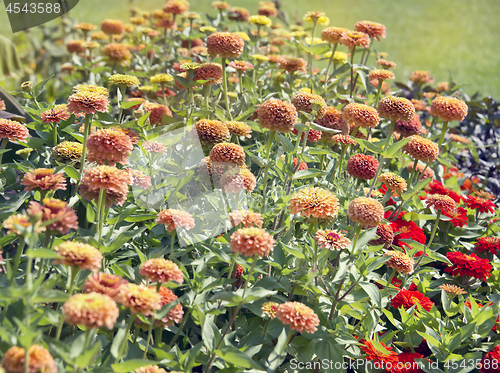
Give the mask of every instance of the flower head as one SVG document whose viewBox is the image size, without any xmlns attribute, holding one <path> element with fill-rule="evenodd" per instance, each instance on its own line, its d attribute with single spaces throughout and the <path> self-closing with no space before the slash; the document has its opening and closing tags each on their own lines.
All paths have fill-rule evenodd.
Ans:
<svg viewBox="0 0 500 373">
<path fill-rule="evenodd" d="M 102 49 L 102 54 L 107 57 L 110 63 L 119 63 L 124 65 L 128 64 L 132 57 L 130 50 L 124 45 L 120 43 L 109 43 Z"/>
<path fill-rule="evenodd" d="M 369 35 L 363 32 L 353 31 L 349 31 L 342 34 L 340 38 L 339 43 L 347 47 L 351 50 L 357 46 L 364 48 L 368 48 L 370 44 L 370 39 Z"/>
<path fill-rule="evenodd" d="M 416 304 L 421 305 L 426 311 L 430 311 L 433 305 L 432 301 L 427 297 L 423 294 L 418 291 L 414 291 L 403 289 L 401 289 L 397 295 L 391 300 L 392 307 L 397 308 L 402 308 L 408 309 L 412 307 Z"/>
<path fill-rule="evenodd" d="M 379 162 L 373 156 L 362 154 L 355 154 L 348 160 L 347 167 L 347 172 L 352 176 L 359 179 L 366 180 L 373 179 L 377 172 L 379 166 Z"/>
<path fill-rule="evenodd" d="M 439 82 L 436 86 L 435 88 L 436 92 L 441 93 L 449 90 L 450 88 L 450 86 L 448 82 Z"/>
<path fill-rule="evenodd" d="M 335 230 L 318 230 L 316 233 L 315 238 L 318 244 L 322 249 L 327 248 L 331 250 L 340 250 L 348 248 L 350 246 L 351 242 L 344 234 Z"/>
<path fill-rule="evenodd" d="M 251 16 L 248 21 L 251 24 L 255 24 L 261 26 L 269 27 L 273 24 L 272 23 L 271 19 L 264 15 L 253 15 L 255 16 Z"/>
<path fill-rule="evenodd" d="M 495 254 L 500 253 L 500 238 L 498 237 L 480 237 L 475 245 L 475 249 L 479 252 L 485 251 L 489 251 L 493 254 Z"/>
<path fill-rule="evenodd" d="M 270 99 L 261 104 L 257 112 L 258 120 L 261 126 L 270 130 L 284 133 L 289 132 L 293 129 L 294 124 L 298 121 L 298 114 L 296 108 L 291 103 L 282 101 L 278 99 Z"/>
<path fill-rule="evenodd" d="M 227 2 L 223 1 L 213 1 L 211 4 L 212 7 L 216 9 L 221 10 L 229 9 L 231 6 Z"/>
<path fill-rule="evenodd" d="M 130 75 L 119 74 L 115 74 L 109 77 L 108 84 L 111 85 L 121 85 L 129 87 L 134 86 L 139 86 L 140 82 L 138 78 L 134 76 Z"/>
<path fill-rule="evenodd" d="M 222 122 L 217 120 L 201 119 L 195 123 L 195 128 L 198 136 L 202 145 L 209 145 L 224 142 L 230 140 L 230 133 L 227 126 Z"/>
<path fill-rule="evenodd" d="M 380 100 L 378 107 L 378 112 L 381 117 L 391 120 L 395 120 L 400 119 L 406 121 L 410 121 L 415 114 L 415 109 L 413 105 L 409 100 L 405 98 L 392 96 L 388 96 Z"/>
<path fill-rule="evenodd" d="M 180 284 L 184 282 L 183 273 L 176 264 L 169 260 L 166 260 L 162 258 L 155 258 L 145 261 L 147 262 L 142 263 L 139 269 L 139 274 L 152 282 L 156 282 L 167 283 L 172 280 Z"/>
<path fill-rule="evenodd" d="M 282 69 L 287 71 L 288 72 L 294 72 L 296 71 L 307 72 L 307 63 L 304 59 L 286 56 L 283 56 L 279 61 L 279 69 Z"/>
<path fill-rule="evenodd" d="M 304 15 L 303 20 L 307 22 L 316 23 L 323 26 L 327 26 L 328 25 L 330 20 L 326 16 L 324 12 L 313 11 L 309 11 Z"/>
<path fill-rule="evenodd" d="M 108 107 L 109 105 L 108 97 L 102 94 L 89 90 L 79 90 L 68 98 L 68 103 L 67 110 L 71 113 L 75 113 L 77 114 L 82 112 L 86 114 L 95 114 L 96 112 L 100 112 L 105 113 L 109 111 Z"/>
<path fill-rule="evenodd" d="M 87 293 L 97 293 L 104 294 L 112 298 L 114 298 L 118 294 L 120 286 L 129 282 L 118 275 L 110 274 L 100 272 L 96 272 L 89 275 L 84 283 L 83 288 Z"/>
<path fill-rule="evenodd" d="M 145 102 L 143 107 L 146 112 L 150 113 L 149 118 L 150 123 L 154 126 L 160 125 L 164 124 L 162 122 L 164 114 L 165 115 L 171 117 L 172 117 L 172 113 L 170 109 L 165 105 L 161 104 L 146 102 Z"/>
<path fill-rule="evenodd" d="M 217 32 L 207 37 L 206 42 L 207 51 L 211 57 L 219 56 L 223 58 L 233 59 L 238 58 L 242 54 L 244 46 L 244 42 L 243 38 L 239 35 L 234 33 L 226 32 Z"/>
<path fill-rule="evenodd" d="M 250 210 L 232 210 L 230 216 L 231 222 L 233 226 L 237 226 L 241 224 L 245 227 L 257 227 L 262 228 L 263 222 L 261 213 L 257 213 Z"/>
<path fill-rule="evenodd" d="M 390 350 L 393 348 L 386 346 L 383 342 L 379 342 L 382 347 L 384 348 L 385 352 L 383 352 L 376 348 L 371 341 L 365 340 L 363 342 L 363 346 L 360 347 L 363 352 L 367 354 L 365 359 L 369 361 L 373 361 L 375 365 L 376 364 L 380 364 L 380 366 L 396 366 L 398 360 L 396 352 Z"/>
<path fill-rule="evenodd" d="M 34 201 L 30 201 L 29 208 L 27 211 L 29 215 L 41 215 L 43 224 L 44 222 L 54 221 L 45 227 L 50 232 L 58 232 L 62 234 L 67 234 L 70 229 L 78 229 L 78 219 L 74 210 L 68 206 L 67 202 L 61 200 L 50 198 L 43 198 L 43 206 Z"/>
<path fill-rule="evenodd" d="M 188 11 L 190 8 L 189 2 L 186 0 L 167 0 L 167 1 L 163 8 L 163 12 L 170 13 L 178 15 L 182 14 Z"/>
<path fill-rule="evenodd" d="M 161 303 L 162 299 L 161 294 L 153 288 L 149 288 L 143 285 L 138 285 L 130 283 L 120 285 L 119 291 L 115 299 L 119 303 L 128 308 L 135 314 L 140 313 L 146 317 L 150 317 L 163 306 Z"/>
<path fill-rule="evenodd" d="M 384 216 L 384 209 L 381 203 L 374 199 L 370 198 L 362 197 L 358 197 L 350 202 L 348 207 L 347 214 L 352 221 L 357 222 L 364 226 L 371 227 L 375 227 L 379 225 L 382 220 Z"/>
<path fill-rule="evenodd" d="M 89 328 L 99 328 L 105 325 L 108 329 L 112 330 L 119 315 L 119 310 L 115 301 L 107 295 L 96 293 L 87 293 L 85 294 L 76 294 L 70 297 L 63 305 L 63 313 L 66 323 L 73 326 L 79 325 L 83 325 Z"/>
<path fill-rule="evenodd" d="M 29 132 L 28 128 L 24 125 L 15 121 L 7 119 L 0 119 L 0 139 L 6 138 L 10 141 L 13 142 L 17 141 L 26 142 L 27 137 L 29 136 Z"/>
<path fill-rule="evenodd" d="M 322 131 L 319 130 L 309 129 L 305 132 L 302 132 L 301 136 L 301 140 L 305 140 L 304 139 L 307 133 L 307 140 L 311 142 L 317 142 L 321 139 L 322 135 Z M 293 127 L 292 132 L 293 134 L 297 135 L 299 134 L 299 130 Z M 309 127 L 309 123 L 306 123 L 306 126 Z"/>
<path fill-rule="evenodd" d="M 301 91 L 293 96 L 291 102 L 295 107 L 297 111 L 302 111 L 307 113 L 311 113 L 315 108 L 317 112 L 317 117 L 322 117 L 323 113 L 323 109 L 326 105 L 325 101 L 322 97 L 308 92 Z"/>
<path fill-rule="evenodd" d="M 22 228 L 26 228 L 31 227 L 32 223 L 27 215 L 21 214 L 15 214 L 10 216 L 2 222 L 2 227 L 7 229 L 7 234 L 15 233 L 22 236 L 23 232 L 19 230 L 18 226 Z M 41 221 L 39 221 L 34 224 L 35 226 L 35 234 L 40 232 L 45 231 L 45 227 L 41 227 Z"/>
<path fill-rule="evenodd" d="M 315 119 L 315 123 L 319 124 L 321 126 L 332 129 L 337 130 L 343 135 L 349 135 L 349 126 L 345 121 L 343 117 L 343 113 L 334 107 L 328 107 L 328 106 L 321 109 L 322 115 L 321 117 Z"/>
<path fill-rule="evenodd" d="M 150 82 L 153 84 L 170 84 L 174 82 L 174 78 L 169 74 L 163 73 L 159 73 L 151 77 L 150 78 Z"/>
<path fill-rule="evenodd" d="M 390 61 L 383 59 L 378 59 L 375 63 L 385 69 L 391 68 L 395 68 L 396 67 L 396 63 L 392 61 Z"/>
<path fill-rule="evenodd" d="M 427 205 L 427 207 L 433 206 L 436 210 L 440 210 L 441 212 L 445 212 L 445 210 L 448 214 L 456 209 L 456 204 L 454 200 L 448 196 L 439 194 L 433 194 L 429 196 L 428 196 L 425 201 Z"/>
<path fill-rule="evenodd" d="M 59 258 L 54 261 L 55 264 L 62 264 L 70 266 L 76 266 L 82 269 L 87 269 L 93 272 L 98 271 L 102 264 L 103 257 L 99 250 L 88 244 L 70 241 L 66 241 L 55 247 L 55 250 L 59 257 Z"/>
<path fill-rule="evenodd" d="M 419 227 L 415 222 L 411 221 L 405 221 L 400 218 L 390 223 L 393 230 L 395 234 L 393 243 L 394 245 L 402 247 L 406 246 L 411 248 L 411 245 L 401 240 L 405 239 L 412 240 L 418 242 L 422 244 L 426 244 L 426 237 L 422 228 Z"/>
<path fill-rule="evenodd" d="M 441 285 L 438 287 L 444 290 L 448 293 L 454 295 L 464 294 L 468 293 L 461 288 L 455 285 L 447 284 L 443 284 L 445 285 Z"/>
<path fill-rule="evenodd" d="M 279 304 L 275 302 L 265 302 L 262 306 L 261 308 L 262 312 L 266 315 L 271 319 L 275 319 L 277 315 L 277 312 Z"/>
<path fill-rule="evenodd" d="M 375 38 L 380 41 L 380 38 L 385 38 L 386 36 L 386 27 L 382 24 L 374 22 L 368 21 L 358 21 L 355 25 L 355 30 L 367 34 L 372 38 Z"/>
<path fill-rule="evenodd" d="M 343 112 L 343 119 L 347 122 L 353 123 L 355 126 L 359 126 L 365 128 L 375 128 L 378 124 L 380 120 L 380 116 L 376 109 L 372 107 L 362 104 L 354 103 L 350 103 L 344 107 Z"/>
<path fill-rule="evenodd" d="M 284 325 L 289 325 L 291 330 L 295 330 L 301 333 L 306 332 L 311 334 L 315 332 L 320 323 L 320 321 L 318 317 L 312 309 L 300 302 L 286 302 L 279 305 L 276 316 Z"/>
<path fill-rule="evenodd" d="M 134 148 L 130 137 L 121 130 L 113 128 L 107 128 L 93 132 L 88 138 L 87 144 L 88 158 L 89 162 L 95 162 L 99 164 L 107 163 L 114 167 L 117 162 L 124 164 L 128 164 L 128 158 Z"/>
<path fill-rule="evenodd" d="M 445 272 L 449 273 L 453 276 L 468 276 L 486 281 L 491 275 L 492 266 L 487 259 L 482 259 L 473 253 L 469 255 L 463 253 L 456 251 L 458 252 L 448 252 L 446 255 L 447 259 L 452 263 L 452 266 L 445 268 Z"/>
<path fill-rule="evenodd" d="M 420 70 L 418 71 L 413 71 L 410 76 L 410 81 L 420 84 L 433 83 L 434 79 L 431 77 L 429 72 Z"/>
<path fill-rule="evenodd" d="M 385 263 L 388 267 L 396 269 L 400 273 L 407 275 L 408 274 L 412 274 L 414 271 L 414 260 L 407 255 L 401 252 L 397 251 L 389 251 L 385 253 L 384 252 L 384 256 L 388 256 L 391 258 Z"/>
<path fill-rule="evenodd" d="M 74 29 L 81 30 L 87 32 L 92 31 L 97 29 L 97 26 L 93 24 L 89 23 L 81 23 L 74 25 Z"/>
<path fill-rule="evenodd" d="M 253 191 L 256 185 L 256 179 L 254 175 L 246 168 L 235 167 L 231 167 L 224 173 L 220 179 L 220 183 L 222 190 L 226 193 L 237 193 L 243 190 L 245 190 L 250 193 Z M 211 167 L 214 168 L 215 164 Z"/>
<path fill-rule="evenodd" d="M 246 124 L 247 123 L 234 121 L 230 121 L 228 122 L 224 122 L 230 133 L 235 135 L 238 136 L 244 136 L 248 138 L 251 138 L 252 128 Z"/>
<path fill-rule="evenodd" d="M 66 190 L 66 179 L 64 173 L 55 173 L 54 175 L 55 170 L 47 168 L 38 168 L 25 174 L 21 182 L 21 185 L 25 186 L 27 191 L 31 191 L 36 189 L 43 190 Z"/>
<path fill-rule="evenodd" d="M 392 226 L 389 224 L 378 224 L 376 233 L 379 238 L 369 241 L 370 245 L 376 246 L 380 245 L 384 245 L 384 248 L 387 248 L 391 246 L 393 242 L 394 238 L 394 232 Z"/>
<path fill-rule="evenodd" d="M 210 158 L 212 162 L 223 162 L 234 163 L 240 166 L 245 166 L 245 152 L 243 148 L 239 145 L 231 143 L 220 143 L 215 145 L 210 152 Z"/>
<path fill-rule="evenodd" d="M 468 112 L 468 108 L 467 104 L 463 101 L 457 98 L 441 96 L 437 96 L 431 103 L 431 113 L 432 115 L 440 118 L 444 121 L 458 121 L 460 122 L 464 120 Z"/>
<path fill-rule="evenodd" d="M 328 27 L 328 28 L 323 29 L 321 33 L 321 39 L 331 44 L 335 44 L 340 42 L 340 38 L 341 38 L 343 34 L 349 32 L 349 30 L 345 28 L 332 27 Z"/>
<path fill-rule="evenodd" d="M 414 135 L 418 135 L 422 134 L 424 130 L 423 131 L 422 125 L 420 121 L 420 116 L 417 114 L 415 114 L 410 121 L 401 120 L 401 119 L 396 120 L 395 127 L 395 131 L 406 137 Z"/>
<path fill-rule="evenodd" d="M 186 230 L 190 230 L 194 228 L 195 224 L 194 220 L 191 214 L 187 212 L 179 210 L 173 209 L 167 209 L 163 210 L 158 214 L 157 223 L 165 225 L 168 232 L 171 232 L 175 229 L 182 228 Z"/>
<path fill-rule="evenodd" d="M 184 313 L 182 306 L 179 302 L 169 311 L 165 317 L 160 320 L 162 324 L 167 327 L 171 326 L 182 321 Z M 173 293 L 173 291 L 169 289 L 161 286 L 159 292 L 161 296 L 161 307 L 165 306 L 170 303 L 175 301 L 179 298 Z"/>
<path fill-rule="evenodd" d="M 70 114 L 67 110 L 67 106 L 66 104 L 62 104 L 60 105 L 56 105 L 51 109 L 45 111 L 40 114 L 43 123 L 58 123 L 62 121 L 64 121 L 70 118 Z"/>
<path fill-rule="evenodd" d="M 406 180 L 402 178 L 402 177 L 390 172 L 386 172 L 388 173 L 383 173 L 379 176 L 378 181 L 382 182 L 385 185 L 393 190 L 394 190 L 400 195 L 407 190 L 407 185 Z"/>
<path fill-rule="evenodd" d="M 271 235 L 262 228 L 252 227 L 244 228 L 239 229 L 232 234 L 230 242 L 232 252 L 249 257 L 257 255 L 261 258 L 270 254 L 273 250 L 275 241 Z"/>
<path fill-rule="evenodd" d="M 289 207 L 292 214 L 299 214 L 304 217 L 310 217 L 328 219 L 332 219 L 337 216 L 339 208 L 339 200 L 332 192 L 318 187 L 306 187 L 294 193 L 291 198 Z"/>
<path fill-rule="evenodd" d="M 246 8 L 238 7 L 234 7 L 229 10 L 228 14 L 228 18 L 231 20 L 242 22 L 246 22 L 248 21 L 250 17 L 250 13 Z"/>
<path fill-rule="evenodd" d="M 410 137 L 410 141 L 404 146 L 403 146 L 402 150 L 416 160 L 419 160 L 426 163 L 435 161 L 439 154 L 439 150 L 438 145 L 431 141 L 418 135 L 414 135 Z"/>
<path fill-rule="evenodd" d="M 496 345 L 493 349 L 489 351 L 482 357 L 481 361 L 478 365 L 479 368 L 480 366 L 480 372 L 483 373 L 496 373 L 498 370 L 498 363 L 500 360 L 500 345 Z"/>
<path fill-rule="evenodd" d="M 149 366 L 140 367 L 133 372 L 137 373 L 168 373 L 165 369 L 162 368 L 157 365 L 151 365 Z M 170 373 L 174 373 L 176 372 L 171 371 Z"/>
<path fill-rule="evenodd" d="M 29 359 L 28 373 L 57 373 L 58 369 L 53 358 L 48 350 L 39 345 L 33 345 L 28 349 Z M 1 365 L 7 373 L 21 373 L 24 371 L 25 359 L 25 349 L 17 346 L 13 346 L 6 351 L 1 361 Z"/>
<path fill-rule="evenodd" d="M 124 33 L 125 33 L 125 26 L 123 22 L 119 20 L 107 19 L 105 19 L 101 24 L 101 29 L 105 34 L 110 35 L 120 35 Z"/>
<path fill-rule="evenodd" d="M 385 70 L 371 70 L 369 73 L 369 80 L 376 79 L 378 82 L 383 81 L 390 79 L 395 79 L 395 75 L 391 71 Z"/>
<path fill-rule="evenodd" d="M 426 167 L 420 163 L 417 163 L 416 170 L 415 172 L 418 174 L 421 174 L 420 178 L 421 180 L 429 178 L 433 178 L 435 174 L 433 170 L 431 168 L 427 167 Z M 411 172 L 415 164 L 415 162 L 411 162 L 407 164 L 407 169 L 410 173 Z"/>
<path fill-rule="evenodd" d="M 82 197 L 88 200 L 98 200 L 99 192 L 102 189 L 106 190 L 105 199 L 105 203 L 106 207 L 111 207 L 113 203 L 121 205 L 125 202 L 128 191 L 128 187 L 131 182 L 131 178 L 129 172 L 125 170 L 120 170 L 113 166 L 101 165 L 90 169 L 85 172 L 81 182 L 80 191 Z"/>
<path fill-rule="evenodd" d="M 481 213 L 488 213 L 494 214 L 496 209 L 496 205 L 491 201 L 487 199 L 472 195 L 468 195 L 466 201 L 467 207 L 471 209 L 476 209 Z"/>
</svg>

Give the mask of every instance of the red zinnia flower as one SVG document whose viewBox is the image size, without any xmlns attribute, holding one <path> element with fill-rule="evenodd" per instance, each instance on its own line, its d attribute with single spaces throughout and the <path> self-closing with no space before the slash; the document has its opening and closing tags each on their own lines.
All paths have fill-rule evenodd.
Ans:
<svg viewBox="0 0 500 373">
<path fill-rule="evenodd" d="M 450 252 L 445 255 L 450 261 L 453 265 L 445 269 L 445 272 L 449 273 L 453 276 L 470 276 L 478 279 L 482 279 L 486 281 L 491 275 L 492 266 L 487 259 L 482 259 L 473 253 L 469 255 L 459 252 Z"/>
<path fill-rule="evenodd" d="M 412 307 L 417 303 L 421 305 L 426 311 L 430 311 L 433 305 L 432 301 L 427 297 L 423 294 L 415 290 L 415 291 L 403 289 L 391 300 L 391 304 L 394 308 L 398 308 L 404 307 L 406 310 Z"/>
<path fill-rule="evenodd" d="M 424 373 L 424 371 L 419 368 L 419 364 L 414 359 L 419 359 L 425 357 L 419 353 L 414 353 L 405 351 L 397 355 L 398 363 L 390 369 L 389 368 L 388 372 L 393 373 Z"/>
<path fill-rule="evenodd" d="M 405 246 L 411 248 L 411 245 L 401 241 L 403 239 L 408 239 L 413 240 L 422 244 L 426 244 L 426 237 L 422 228 L 421 228 L 415 223 L 411 221 L 406 221 L 402 220 L 401 216 L 395 221 L 390 223 L 395 235 L 394 237 L 393 244 L 401 247 Z"/>
<path fill-rule="evenodd" d="M 453 211 L 449 212 L 443 211 L 443 215 L 452 218 L 451 220 L 450 220 L 454 227 L 462 227 L 468 224 L 467 210 L 466 209 L 461 207 L 457 207 L 457 209 Z"/>
<path fill-rule="evenodd" d="M 398 360 L 397 355 L 394 351 L 393 352 L 391 347 L 387 347 L 384 343 L 380 342 L 381 346 L 386 349 L 387 353 L 380 351 L 373 345 L 371 341 L 366 340 L 361 342 L 365 345 L 360 347 L 362 351 L 366 353 L 367 355 L 365 359 L 368 360 L 373 360 L 374 364 L 379 364 L 382 366 L 392 366 L 396 365 Z"/>
<path fill-rule="evenodd" d="M 468 207 L 472 209 L 477 209 L 480 213 L 484 213 L 489 212 L 493 214 L 495 213 L 496 206 L 492 201 L 479 197 L 471 195 L 470 194 L 467 198 L 466 202 L 467 206 Z"/>
<path fill-rule="evenodd" d="M 493 373 L 498 372 L 499 368 L 500 356 L 500 345 L 496 345 L 494 349 L 486 353 L 482 359 L 480 365 L 479 363 L 481 373 Z"/>
<path fill-rule="evenodd" d="M 439 194 L 448 196 L 453 199 L 456 203 L 460 203 L 463 198 L 463 197 L 456 192 L 451 189 L 446 187 L 440 182 L 436 180 L 433 180 L 425 189 L 427 193 L 432 194 Z"/>
<path fill-rule="evenodd" d="M 484 251 L 489 251 L 494 254 L 495 254 L 500 251 L 500 238 L 496 237 L 481 237 L 475 245 L 475 249 L 479 252 Z"/>
</svg>

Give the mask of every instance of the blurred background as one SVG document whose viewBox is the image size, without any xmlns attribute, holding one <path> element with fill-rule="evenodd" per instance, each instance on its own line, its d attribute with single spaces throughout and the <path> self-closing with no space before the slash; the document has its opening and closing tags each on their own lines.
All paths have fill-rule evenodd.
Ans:
<svg viewBox="0 0 500 373">
<path fill-rule="evenodd" d="M 282 1 L 282 9 L 289 14 L 290 21 L 301 20 L 306 11 L 323 11 L 330 19 L 330 25 L 352 29 L 356 21 L 369 20 L 384 24 L 387 28 L 387 38 L 373 44 L 376 50 L 388 53 L 388 59 L 397 62 L 396 77 L 398 81 L 406 82 L 411 72 L 415 70 L 429 70 L 436 82 L 453 80 L 464 87 L 465 92 L 470 95 L 479 91 L 483 96 L 500 97 L 500 24 L 499 19 L 500 11 L 499 0 L 427 0 L 409 1 L 365 0 L 310 0 L 306 1 Z M 132 5 L 148 12 L 162 7 L 166 0 L 80 0 L 79 4 L 69 13 L 70 17 L 78 21 L 99 24 L 104 18 L 116 18 L 127 21 Z M 190 0 L 192 11 L 214 15 L 216 11 L 210 7 L 212 0 Z M 3 5 L 0 5 L 0 34 L 9 38 L 13 37 Z M 256 15 L 259 0 L 227 0 L 231 5 L 245 7 Z M 34 34 L 38 27 L 31 30 Z"/>
</svg>

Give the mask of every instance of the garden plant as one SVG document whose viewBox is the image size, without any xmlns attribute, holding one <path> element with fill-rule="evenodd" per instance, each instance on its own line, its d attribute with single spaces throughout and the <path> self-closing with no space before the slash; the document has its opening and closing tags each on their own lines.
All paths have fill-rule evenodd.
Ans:
<svg viewBox="0 0 500 373">
<path fill-rule="evenodd" d="M 201 15 L 185 0 L 168 0 L 162 9 L 148 10 L 132 7 L 130 20 L 107 19 L 100 25 L 73 22 L 67 15 L 53 31 L 66 36 L 66 52 L 49 64 L 41 64 L 37 75 L 10 91 L 23 109 L 10 114 L 3 102 L 0 123 L 0 352 L 2 373 L 103 372 L 228 372 L 331 372 L 448 373 L 500 371 L 500 338 L 497 328 L 500 310 L 500 243 L 496 201 L 499 191 L 497 146 L 499 106 L 495 100 L 466 95 L 455 82 L 434 82 L 430 71 L 413 71 L 408 82 L 396 82 L 395 63 L 376 44 L 386 36 L 386 26 L 366 19 L 347 26 L 337 17 L 333 28 L 327 14 L 314 10 L 293 21 L 286 13 L 288 5 L 262 1 L 250 10 L 214 0 L 211 14 Z M 21 52 L 24 62 L 47 53 L 32 42 L 33 49 Z"/>
</svg>

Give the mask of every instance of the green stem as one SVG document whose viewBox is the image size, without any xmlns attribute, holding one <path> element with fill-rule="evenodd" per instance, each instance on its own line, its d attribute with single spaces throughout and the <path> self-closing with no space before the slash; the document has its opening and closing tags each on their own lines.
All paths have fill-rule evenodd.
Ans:
<svg viewBox="0 0 500 373">
<path fill-rule="evenodd" d="M 341 170 L 342 164 L 343 161 L 348 147 L 350 145 L 343 145 L 342 148 L 341 155 L 339 159 L 339 161 L 337 165 L 335 165 L 335 167 L 330 178 L 330 183 L 333 183 L 337 170 Z"/>
<path fill-rule="evenodd" d="M 288 334 L 286 343 L 285 343 L 280 352 L 279 357 L 276 358 L 281 358 L 281 357 L 285 358 L 286 357 L 281 355 L 283 355 L 285 351 L 287 346 L 288 346 L 292 339 L 294 332 L 295 331 L 291 329 Z"/>
<path fill-rule="evenodd" d="M 126 332 L 124 337 L 120 345 L 119 351 L 114 363 L 118 363 L 122 357 L 128 340 L 128 336 L 136 317 L 136 314 L 131 314 L 130 317 L 129 321 L 126 327 Z"/>
<path fill-rule="evenodd" d="M 22 253 L 24 251 L 25 243 L 24 237 L 21 236 L 20 239 L 14 260 L 11 277 L 9 281 L 9 288 L 13 284 L 15 279 L 20 262 Z"/>
<path fill-rule="evenodd" d="M 356 250 L 356 246 L 361 230 L 362 227 L 361 224 L 358 224 L 358 226 L 355 231 L 355 233 L 353 245 L 352 249 L 351 256 L 354 256 Z"/>
<path fill-rule="evenodd" d="M 378 180 L 378 177 L 385 163 L 385 159 L 381 159 L 379 163 L 379 165 L 377 169 L 376 174 L 371 185 L 369 190 L 367 194 L 368 197 L 370 197 L 373 190 Z"/>
<path fill-rule="evenodd" d="M 338 43 L 334 43 L 331 56 L 330 57 L 327 68 L 325 74 L 325 81 L 324 86 L 326 89 L 326 87 L 328 80 L 328 73 L 334 57 L 334 55 L 338 46 Z"/>
<path fill-rule="evenodd" d="M 313 72 L 313 61 L 314 55 L 310 51 L 309 55 L 309 59 L 308 63 L 310 80 L 310 87 L 312 91 Z M 314 43 L 314 39 L 317 26 L 317 20 L 314 20 L 313 24 L 313 28 L 311 37 L 311 41 L 309 47 L 311 47 Z"/>
<path fill-rule="evenodd" d="M 262 211 L 265 212 L 266 202 L 267 180 L 267 178 L 269 170 L 271 163 L 269 160 L 270 149 L 271 149 L 273 141 L 276 135 L 276 131 L 271 131 L 269 135 L 268 143 L 267 143 L 265 151 L 265 155 L 266 165 L 264 170 L 263 181 L 263 204 Z"/>
<path fill-rule="evenodd" d="M 182 329 L 191 313 L 193 309 L 191 307 L 186 314 L 185 314 L 181 324 L 178 328 L 178 330 L 176 334 L 172 340 L 169 344 L 169 348 L 171 348 L 172 347 L 179 336 Z"/>
<path fill-rule="evenodd" d="M 223 80 L 224 100 L 225 98 L 226 109 L 229 117 L 232 122 L 233 119 L 229 105 L 228 94 L 227 81 L 226 62 L 226 58 L 222 58 L 222 64 Z"/>
<path fill-rule="evenodd" d="M 99 194 L 97 206 L 98 231 L 99 242 L 103 241 L 102 240 L 102 232 L 104 216 L 104 211 L 106 195 L 106 190 L 104 189 L 99 189 Z"/>
<path fill-rule="evenodd" d="M 422 254 L 417 263 L 415 266 L 415 271 L 417 268 L 420 264 L 426 254 L 426 251 L 430 248 L 435 236 L 439 223 L 441 215 L 441 210 L 438 210 L 436 219 L 434 223 L 433 230 L 432 230 L 430 239 L 428 243 L 425 247 Z"/>
<path fill-rule="evenodd" d="M 414 164 L 411 171 L 410 175 L 409 184 L 408 184 L 411 188 L 413 181 L 416 171 L 416 169 L 418 164 L 418 160 L 415 159 Z M 417 180 L 418 182 L 418 179 Z"/>
<path fill-rule="evenodd" d="M 91 123 L 91 117 L 88 113 L 85 117 L 84 135 L 81 161 L 80 170 L 80 178 L 83 174 L 83 170 L 84 170 L 87 147 L 87 140 L 90 133 Z"/>
<path fill-rule="evenodd" d="M 68 270 L 70 273 L 69 280 L 68 293 L 70 297 L 73 293 L 75 279 L 78 272 L 78 268 L 69 265 Z M 56 337 L 57 340 L 60 340 L 60 338 L 62 330 L 64 323 L 64 317 L 61 317 L 57 328 Z"/>
<path fill-rule="evenodd" d="M 313 270 L 315 273 L 318 269 L 318 247 L 317 242 L 314 238 L 315 234 L 317 230 L 318 224 L 318 218 L 313 218 L 313 228 L 312 236 L 314 244 L 313 245 Z"/>
<path fill-rule="evenodd" d="M 151 315 L 150 325 L 148 330 L 148 334 L 147 338 L 144 352 L 143 357 L 143 359 L 146 359 L 152 335 L 152 331 L 154 327 L 155 315 L 153 315 L 152 317 Z"/>
<path fill-rule="evenodd" d="M 444 140 L 448 126 L 449 122 L 448 121 L 444 121 L 443 124 L 442 132 L 441 133 L 438 144 L 438 149 L 441 149 L 441 146 Z"/>
<path fill-rule="evenodd" d="M 378 84 L 378 88 L 376 97 L 374 105 L 374 108 L 377 109 L 378 104 L 380 97 L 381 89 L 383 82 L 382 80 L 379 80 Z"/>
<path fill-rule="evenodd" d="M 394 268 L 393 267 L 392 272 L 388 280 L 384 289 L 384 293 L 387 292 L 388 289 L 396 273 L 396 269 Z"/>
<path fill-rule="evenodd" d="M 53 123 L 53 145 L 56 146 L 58 142 L 58 134 L 57 127 L 58 127 L 57 123 Z"/>
<path fill-rule="evenodd" d="M 350 92 L 350 98 L 354 97 L 353 96 L 354 84 L 354 58 L 356 47 L 354 45 L 351 54 L 351 73 Z"/>
<path fill-rule="evenodd" d="M 174 245 L 176 234 L 176 229 L 174 229 L 171 233 L 170 253 L 170 257 L 169 255 L 170 260 L 172 260 L 174 256 Z"/>
<path fill-rule="evenodd" d="M 6 149 L 7 145 L 9 141 L 8 138 L 5 138 L 0 141 L 0 150 L 2 150 Z M 5 153 L 1 152 L 0 155 L 0 165 L 2 164 L 3 154 Z"/>
</svg>

